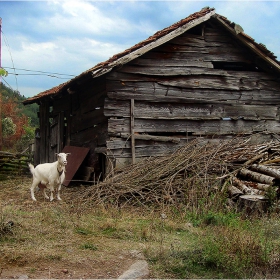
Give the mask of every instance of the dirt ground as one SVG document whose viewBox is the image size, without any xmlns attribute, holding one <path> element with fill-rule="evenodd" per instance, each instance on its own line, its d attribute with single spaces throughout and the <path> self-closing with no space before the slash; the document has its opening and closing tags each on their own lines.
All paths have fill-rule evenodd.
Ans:
<svg viewBox="0 0 280 280">
<path fill-rule="evenodd" d="M 48 229 L 42 228 L 38 224 L 38 218 L 41 214 L 52 213 L 56 211 L 60 213 L 67 209 L 71 210 L 76 192 L 79 191 L 79 187 L 69 188 L 63 188 L 62 193 L 63 202 L 56 201 L 50 202 L 44 199 L 42 193 L 36 193 L 38 201 L 34 203 L 31 199 L 29 189 L 31 179 L 27 177 L 19 179 L 4 181 L 0 181 L 0 221 L 2 225 L 6 223 L 6 219 L 14 221 L 16 229 L 12 236 L 9 236 L 9 241 L 0 239 L 0 279 L 51 279 L 87 279 L 91 278 L 100 279 L 117 278 L 131 266 L 135 261 L 143 258 L 141 251 L 141 243 L 135 242 L 127 242 L 127 240 L 104 236 L 80 235 L 73 235 L 65 225 L 65 231 L 57 228 L 53 224 L 54 230 L 60 230 L 53 235 L 49 235 Z M 97 249 L 88 246 L 87 250 L 80 249 L 79 244 L 95 244 Z M 43 220 L 48 218 L 43 215 L 41 219 L 42 227 L 47 227 Z M 36 237 L 36 230 L 40 236 L 40 239 Z M 60 223 L 64 222 L 62 217 Z"/>
<path fill-rule="evenodd" d="M 48 262 L 44 261 L 36 263 L 31 266 L 24 264 L 20 265 L 1 265 L 1 279 L 90 279 L 99 279 L 118 278 L 129 266 L 133 262 L 132 258 L 130 254 L 124 255 L 123 254 L 114 258 L 114 256 L 108 256 L 103 259 L 99 260 L 89 257 L 84 259 L 79 263 L 72 262 L 66 259 L 61 260 L 53 262 Z"/>
</svg>

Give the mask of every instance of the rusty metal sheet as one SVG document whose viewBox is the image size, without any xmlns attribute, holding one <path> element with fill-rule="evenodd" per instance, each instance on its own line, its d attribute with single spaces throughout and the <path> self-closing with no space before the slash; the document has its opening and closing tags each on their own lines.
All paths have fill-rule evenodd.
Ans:
<svg viewBox="0 0 280 280">
<path fill-rule="evenodd" d="M 66 168 L 66 174 L 65 179 L 63 185 L 68 186 L 77 171 L 83 162 L 88 153 L 90 149 L 85 147 L 67 146 L 65 146 L 62 151 L 64 153 L 70 153 L 72 154 L 68 156 L 67 160 L 68 162 Z"/>
</svg>

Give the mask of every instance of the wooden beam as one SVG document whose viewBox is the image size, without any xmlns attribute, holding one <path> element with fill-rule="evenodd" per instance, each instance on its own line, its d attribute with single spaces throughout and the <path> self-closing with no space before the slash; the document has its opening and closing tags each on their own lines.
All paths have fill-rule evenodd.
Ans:
<svg viewBox="0 0 280 280">
<path fill-rule="evenodd" d="M 135 143 L 134 126 L 134 99 L 131 99 L 130 122 L 131 141 L 131 146 L 132 160 L 132 164 L 135 164 L 136 160 L 135 162 Z"/>
<path fill-rule="evenodd" d="M 169 142 L 178 143 L 180 142 L 180 138 L 175 137 L 163 136 L 157 136 L 146 134 L 134 134 L 134 139 L 145 140 L 150 140 L 162 142 Z M 127 133 L 121 133 L 121 137 L 124 138 L 128 138 L 131 136 Z"/>
</svg>

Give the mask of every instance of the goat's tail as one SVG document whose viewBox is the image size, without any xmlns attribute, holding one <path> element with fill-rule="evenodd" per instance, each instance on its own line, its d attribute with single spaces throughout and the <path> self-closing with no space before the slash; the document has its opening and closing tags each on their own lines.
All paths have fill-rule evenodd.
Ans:
<svg viewBox="0 0 280 280">
<path fill-rule="evenodd" d="M 34 165 L 33 165 L 30 163 L 28 163 L 29 168 L 32 175 L 34 174 L 34 169 L 35 171 Z"/>
</svg>

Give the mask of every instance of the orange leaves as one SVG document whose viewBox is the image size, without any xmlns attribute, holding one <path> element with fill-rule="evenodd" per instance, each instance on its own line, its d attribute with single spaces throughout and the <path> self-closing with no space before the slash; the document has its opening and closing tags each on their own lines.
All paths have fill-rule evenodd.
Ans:
<svg viewBox="0 0 280 280">
<path fill-rule="evenodd" d="M 12 147 L 22 136 L 25 132 L 24 127 L 29 124 L 28 123 L 28 119 L 26 115 L 21 114 L 21 110 L 19 108 L 17 103 L 17 99 L 9 98 L 5 97 L 7 98 L 2 98 L 1 110 L 2 112 L 2 119 L 7 118 L 11 118 L 15 127 L 15 132 L 13 135 L 9 135 L 4 138 L 6 139 L 3 139 L 4 145 L 7 147 Z"/>
</svg>

